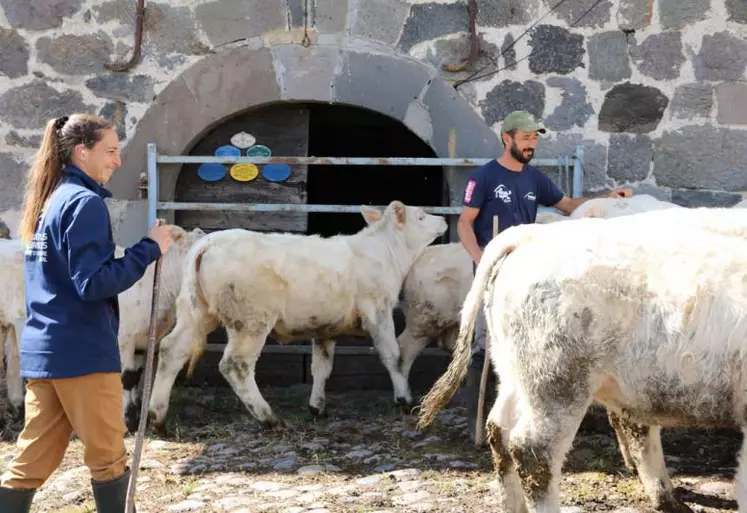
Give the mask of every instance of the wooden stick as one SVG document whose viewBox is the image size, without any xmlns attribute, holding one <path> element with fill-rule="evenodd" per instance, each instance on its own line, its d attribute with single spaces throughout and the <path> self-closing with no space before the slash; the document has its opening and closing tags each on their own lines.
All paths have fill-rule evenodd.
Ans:
<svg viewBox="0 0 747 513">
<path fill-rule="evenodd" d="M 134 509 L 135 490 L 147 420 L 147 416 L 153 378 L 153 365 L 156 340 L 156 319 L 157 315 L 160 284 L 160 277 L 162 258 L 158 257 L 154 270 L 151 309 L 148 338 L 144 388 L 141 405 L 139 424 L 136 436 L 131 473 L 125 505 L 125 513 L 132 513 Z"/>
<path fill-rule="evenodd" d="M 487 380 L 490 364 L 490 344 L 487 335 L 487 321 L 485 324 L 485 355 L 480 384 L 478 402 L 476 425 L 475 442 L 476 447 L 481 447 L 484 413 L 484 408 Z M 493 218 L 493 238 L 497 237 L 499 228 L 498 217 L 496 214 Z M 480 308 L 484 310 L 484 306 L 480 304 Z"/>
</svg>

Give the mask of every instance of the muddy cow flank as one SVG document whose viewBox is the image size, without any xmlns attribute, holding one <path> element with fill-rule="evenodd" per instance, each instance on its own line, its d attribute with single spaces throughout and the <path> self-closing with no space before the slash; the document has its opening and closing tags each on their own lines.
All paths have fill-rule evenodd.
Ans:
<svg viewBox="0 0 747 513">
<path fill-rule="evenodd" d="M 209 234 L 192 249 L 186 260 L 184 281 L 178 298 L 175 329 L 161 342 L 158 366 L 150 404 L 153 427 L 158 429 L 163 426 L 175 377 L 191 356 L 190 371 L 203 350 L 207 335 L 219 325 L 226 327 L 228 341 L 218 368 L 252 415 L 263 424 L 279 428 L 284 426 L 260 393 L 254 377 L 254 369 L 268 335 L 281 343 L 313 338 L 312 371 L 314 383 L 309 406 L 314 414 L 324 411 L 324 386 L 331 372 L 335 338 L 344 335 L 370 336 L 381 360 L 391 377 L 396 401 L 411 406 L 412 398 L 408 383 L 399 370 L 400 353 L 395 336 L 392 311 L 411 265 L 429 244 L 445 232 L 447 225 L 444 218 L 428 214 L 421 208 L 394 201 L 382 212 L 365 206 L 361 212 L 369 225 L 357 233 L 326 238 L 286 233 L 258 233 L 235 228 Z"/>
<path fill-rule="evenodd" d="M 469 346 L 476 313 L 484 298 L 492 365 L 500 380 L 499 395 L 487 418 L 486 431 L 498 472 L 501 506 L 507 511 L 559 511 L 558 488 L 562 463 L 583 417 L 592 400 L 607 407 L 626 461 L 637 473 L 654 507 L 668 511 L 691 511 L 675 497 L 661 450 L 660 427 L 711 427 L 744 428 L 747 397 L 743 385 L 747 377 L 743 347 L 747 331 L 747 213 L 735 215 L 734 209 L 670 209 L 610 219 L 590 219 L 508 229 L 488 245 L 465 303 L 453 363 L 424 399 L 419 426 L 427 425 L 458 388 L 469 359 Z M 745 459 L 737 475 L 739 510 L 746 508 L 744 483 Z"/>
<path fill-rule="evenodd" d="M 139 399 L 137 387 L 142 362 L 135 359 L 135 350 L 146 348 L 155 264 L 150 265 L 144 276 L 129 289 L 119 295 L 120 311 L 119 345 L 122 365 L 122 378 L 124 389 L 123 414 L 129 429 L 133 431 L 137 428 Z M 26 317 L 23 276 L 24 249 L 21 240 L 0 241 L 0 280 L 4 285 L 0 290 L 0 336 L 7 337 L 7 386 L 9 402 L 13 408 L 20 409 L 23 403 L 23 388 L 20 376 L 17 333 L 21 333 Z M 159 307 L 157 317 L 157 341 L 173 326 L 175 302 L 181 283 L 183 261 L 190 247 L 205 234 L 200 228 L 188 232 L 178 226 L 173 226 L 174 241 L 169 250 L 162 258 L 159 291 Z M 124 248 L 118 247 L 114 251 L 117 257 L 123 256 Z"/>
</svg>

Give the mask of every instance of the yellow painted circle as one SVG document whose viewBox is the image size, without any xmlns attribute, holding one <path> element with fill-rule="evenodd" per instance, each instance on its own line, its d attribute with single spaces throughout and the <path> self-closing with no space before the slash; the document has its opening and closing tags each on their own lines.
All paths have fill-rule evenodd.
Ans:
<svg viewBox="0 0 747 513">
<path fill-rule="evenodd" d="M 253 180 L 259 175 L 259 171 L 256 165 L 252 164 L 234 164 L 230 170 L 230 174 L 235 180 L 244 182 Z"/>
</svg>

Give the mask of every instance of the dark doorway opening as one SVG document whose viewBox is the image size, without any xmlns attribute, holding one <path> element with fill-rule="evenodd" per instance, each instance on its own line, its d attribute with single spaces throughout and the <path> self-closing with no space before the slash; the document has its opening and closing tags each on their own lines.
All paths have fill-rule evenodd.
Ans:
<svg viewBox="0 0 747 513">
<path fill-rule="evenodd" d="M 313 165 L 308 167 L 307 190 L 307 204 L 366 205 L 385 205 L 398 199 L 407 205 L 428 206 L 442 206 L 448 197 L 442 166 L 330 165 Z M 400 122 L 375 112 L 359 108 L 339 105 L 309 104 L 309 131 L 308 156 L 361 157 L 436 157 L 432 149 Z M 308 233 L 329 236 L 355 233 L 366 226 L 360 213 L 308 213 Z M 447 232 L 442 240 L 449 240 Z"/>
</svg>

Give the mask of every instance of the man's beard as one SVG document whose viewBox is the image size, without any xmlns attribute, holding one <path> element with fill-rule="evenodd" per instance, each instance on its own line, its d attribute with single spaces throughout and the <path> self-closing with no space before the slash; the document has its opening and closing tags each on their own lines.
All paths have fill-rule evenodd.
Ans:
<svg viewBox="0 0 747 513">
<path fill-rule="evenodd" d="M 515 143 L 511 145 L 510 152 L 512 157 L 523 164 L 530 162 L 534 154 L 534 150 L 530 148 L 526 149 L 527 154 L 520 152 Z"/>
</svg>

